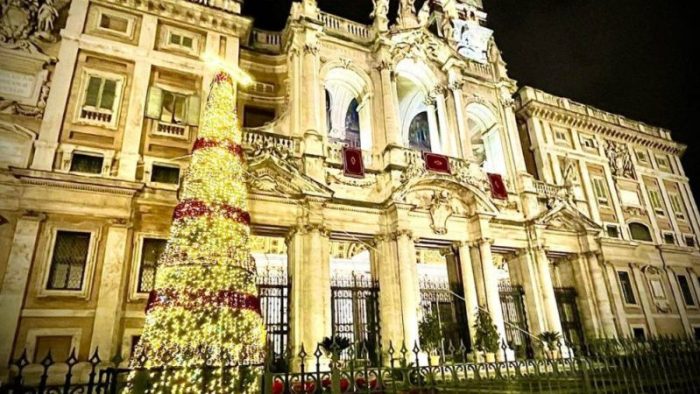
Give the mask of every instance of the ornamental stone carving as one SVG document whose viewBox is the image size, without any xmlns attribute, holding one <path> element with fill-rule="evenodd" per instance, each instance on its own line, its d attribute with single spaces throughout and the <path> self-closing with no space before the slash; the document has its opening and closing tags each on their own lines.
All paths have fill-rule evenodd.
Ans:
<svg viewBox="0 0 700 394">
<path fill-rule="evenodd" d="M 605 150 L 606 155 L 608 159 L 611 171 L 614 176 L 626 178 L 636 179 L 635 171 L 634 170 L 629 149 L 625 144 L 612 141 L 608 141 Z"/>
<path fill-rule="evenodd" d="M 42 41 L 47 42 L 55 42 L 54 23 L 59 15 L 53 0 L 3 0 L 0 6 L 0 47 L 15 49 L 31 52 L 41 52 L 38 43 Z"/>
<path fill-rule="evenodd" d="M 659 268 L 652 266 L 646 266 L 641 269 L 645 276 L 651 293 L 653 302 L 657 312 L 662 313 L 670 313 L 671 309 L 668 297 L 664 288 L 664 281 L 662 272 Z"/>
<path fill-rule="evenodd" d="M 388 14 L 389 10 L 389 0 L 373 0 L 373 10 L 369 16 L 374 19 L 374 24 L 379 32 L 383 32 L 387 31 L 389 22 Z"/>
<path fill-rule="evenodd" d="M 454 211 L 453 210 L 451 202 L 452 197 L 450 192 L 446 190 L 443 190 L 439 192 L 433 192 L 432 199 L 429 210 L 432 222 L 430 226 L 434 233 L 442 235 L 447 233 L 447 229 L 446 225 L 447 221 Z"/>
</svg>

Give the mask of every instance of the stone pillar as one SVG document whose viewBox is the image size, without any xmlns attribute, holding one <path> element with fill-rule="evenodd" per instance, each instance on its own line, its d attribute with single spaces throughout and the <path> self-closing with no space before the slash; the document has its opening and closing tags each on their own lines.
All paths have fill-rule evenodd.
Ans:
<svg viewBox="0 0 700 394">
<path fill-rule="evenodd" d="M 447 116 L 447 112 L 445 102 L 444 88 L 440 88 L 436 90 L 435 99 L 439 129 L 440 144 L 442 153 L 451 156 L 458 156 L 456 141 L 454 139 L 455 135 L 450 129 Z"/>
<path fill-rule="evenodd" d="M 598 207 L 598 201 L 592 186 L 592 184 L 586 161 L 582 160 L 577 160 L 578 166 L 580 170 L 581 176 L 581 184 L 584 190 L 591 219 L 597 223 L 601 223 L 601 219 L 600 214 Z M 610 191 L 608 191 L 608 199 L 610 199 Z"/>
<path fill-rule="evenodd" d="M 676 306 L 682 322 L 686 335 L 693 335 L 693 329 L 691 326 L 688 316 L 687 308 L 679 287 L 677 278 L 675 273 L 672 268 L 666 266 L 665 270 L 669 283 L 672 293 L 671 295 Z"/>
<path fill-rule="evenodd" d="M 543 181 L 551 184 L 555 182 L 555 178 L 548 160 L 548 156 L 545 147 L 546 141 L 543 128 L 540 120 L 534 117 L 527 117 L 527 126 L 530 133 L 531 145 L 533 146 L 534 150 L 536 166 Z"/>
<path fill-rule="evenodd" d="M 306 353 L 313 353 L 318 343 L 325 337 L 331 335 L 330 276 L 330 244 L 328 231 L 320 225 L 301 225 L 291 230 L 287 238 L 288 258 L 288 267 L 291 284 L 290 301 L 290 326 L 289 341 L 295 356 L 299 351 L 303 343 Z"/>
<path fill-rule="evenodd" d="M 436 114 L 436 109 L 435 100 L 431 99 L 426 100 L 427 111 L 428 121 L 430 133 L 430 138 L 431 151 L 437 153 L 444 153 L 442 148 L 440 139 L 441 135 Z"/>
<path fill-rule="evenodd" d="M 458 144 L 461 151 L 461 157 L 464 159 L 469 159 L 473 158 L 473 149 L 471 143 L 471 136 L 469 135 L 469 131 L 466 124 L 466 118 L 462 88 L 464 82 L 458 81 L 454 81 L 449 84 L 449 88 L 452 92 L 454 100 L 456 119 L 457 117 L 457 124 Z"/>
<path fill-rule="evenodd" d="M 403 340 L 403 326 L 402 309 L 401 288 L 399 276 L 399 270 L 398 257 L 395 244 L 388 235 L 382 234 L 375 237 L 376 250 L 372 253 L 374 265 L 374 273 L 378 281 L 380 290 L 379 295 L 379 317 L 381 328 L 381 335 L 382 347 L 386 351 L 392 343 L 395 348 L 401 344 Z"/>
<path fill-rule="evenodd" d="M 403 339 L 408 349 L 412 349 L 415 343 L 419 342 L 418 329 L 418 322 L 420 318 L 420 296 L 415 247 L 411 231 L 405 230 L 399 230 L 391 234 L 396 246 L 401 302 L 401 311 L 403 323 Z"/>
<path fill-rule="evenodd" d="M 502 87 L 502 95 L 506 98 L 502 98 L 501 101 L 503 108 L 503 114 L 505 121 L 505 149 L 510 151 L 514 169 L 518 173 L 525 173 L 527 170 L 524 158 L 524 153 L 521 142 L 515 115 L 513 108 L 514 104 L 513 100 L 510 95 L 510 93 L 506 87 Z"/>
<path fill-rule="evenodd" d="M 303 63 L 302 73 L 303 77 L 302 84 L 303 104 L 302 108 L 303 114 L 303 119 L 302 123 L 303 131 L 312 130 L 319 132 L 322 128 L 320 122 L 320 117 L 319 108 L 325 108 L 325 103 L 322 107 L 320 97 L 320 84 L 319 80 L 320 70 L 320 60 L 319 55 L 320 49 L 317 43 L 313 40 L 304 45 L 303 50 Z"/>
<path fill-rule="evenodd" d="M 650 299 L 647 293 L 647 287 L 641 271 L 636 264 L 630 264 L 633 276 L 639 295 L 639 300 L 646 319 L 649 335 L 653 337 L 657 335 L 657 331 L 652 308 L 650 304 Z"/>
<path fill-rule="evenodd" d="M 535 257 L 543 304 L 543 308 L 546 318 L 548 331 L 555 331 L 559 333 L 563 333 L 562 327 L 556 300 L 550 269 L 550 263 L 544 247 L 537 246 L 533 249 Z"/>
<path fill-rule="evenodd" d="M 390 64 L 387 62 L 381 62 L 377 68 L 380 72 L 381 84 L 381 95 L 383 110 L 382 116 L 384 120 L 384 126 L 386 137 L 387 145 L 403 146 L 403 139 L 401 133 L 398 109 L 398 98 L 394 80 L 395 77 Z"/>
<path fill-rule="evenodd" d="M 105 252 L 100 280 L 90 349 L 99 349 L 101 359 L 110 359 L 120 350 L 117 346 L 119 339 L 119 329 L 123 312 L 122 307 L 124 299 L 124 291 L 126 284 L 125 278 L 127 274 L 125 270 L 128 251 L 127 245 L 132 245 L 129 241 L 129 228 L 122 224 L 113 224 L 108 230 L 106 238 Z"/>
<path fill-rule="evenodd" d="M 597 275 L 591 270 L 591 276 L 596 288 L 596 298 L 600 297 L 597 283 L 606 283 L 609 288 L 609 292 L 614 303 L 615 312 L 615 316 L 617 320 L 617 333 L 621 336 L 628 336 L 631 334 L 627 321 L 626 315 L 623 304 L 623 300 L 617 280 L 617 274 L 612 264 L 600 264 L 605 268 L 601 275 L 608 279 L 602 282 L 597 280 Z"/>
<path fill-rule="evenodd" d="M 587 338 L 596 338 L 602 336 L 602 326 L 598 306 L 593 288 L 594 285 L 589 274 L 588 261 L 585 255 L 579 255 L 570 258 L 569 262 L 571 265 L 577 296 L 577 303 L 581 316 L 584 332 Z"/>
<path fill-rule="evenodd" d="M 522 280 L 523 289 L 525 293 L 525 306 L 527 310 L 527 314 L 530 331 L 537 335 L 546 330 L 546 318 L 543 305 L 543 299 L 541 293 L 541 288 L 538 271 L 530 249 L 521 249 L 518 255 L 518 264 Z"/>
<path fill-rule="evenodd" d="M 2 319 L 0 319 L 0 367 L 0 377 L 6 376 L 6 368 L 13 355 L 12 351 L 19 323 L 31 267 L 35 252 L 36 244 L 41 224 L 45 219 L 45 215 L 41 214 L 36 216 L 32 215 L 26 215 L 19 219 L 16 225 L 13 241 L 7 263 L 7 267 L 0 290 L 0 311 L 2 311 Z"/>
<path fill-rule="evenodd" d="M 143 57 L 135 61 L 128 108 L 119 161 L 118 177 L 127 180 L 135 180 L 136 172 L 140 154 L 141 135 L 143 131 L 144 115 L 150 81 L 151 65 L 149 58 Z M 154 15 L 145 14 L 142 19 L 142 26 L 139 41 L 139 47 L 147 51 L 153 48 L 158 26 L 158 18 Z"/>
<path fill-rule="evenodd" d="M 463 241 L 455 243 L 455 246 L 458 250 L 462 280 L 464 291 L 465 304 L 469 329 L 470 340 L 474 341 L 475 331 L 473 321 L 479 307 L 474 270 L 473 269 L 470 247 L 468 242 Z"/>
<path fill-rule="evenodd" d="M 51 87 L 39 133 L 39 137 L 35 144 L 35 150 L 31 168 L 48 171 L 52 170 L 62 127 L 77 61 L 79 46 L 79 36 L 83 32 L 89 4 L 89 0 L 71 0 L 66 26 L 61 32 L 62 37 L 56 66 L 51 79 Z"/>
<path fill-rule="evenodd" d="M 595 295 L 596 304 L 598 309 L 598 313 L 602 330 L 605 337 L 612 338 L 617 337 L 617 331 L 615 327 L 615 323 L 610 301 L 605 284 L 605 276 L 601 268 L 601 264 L 597 254 L 591 252 L 586 254 L 584 258 L 586 259 L 589 272 Z"/>
<path fill-rule="evenodd" d="M 491 249 L 492 240 L 487 238 L 482 238 L 475 243 L 479 250 L 481 271 L 482 278 L 480 278 L 483 283 L 484 295 L 486 302 L 485 306 L 491 316 L 496 327 L 501 340 L 505 340 L 505 325 L 496 275 L 496 270 Z M 497 355 L 502 359 L 503 355 L 500 349 Z M 513 358 L 509 355 L 509 359 Z"/>
</svg>

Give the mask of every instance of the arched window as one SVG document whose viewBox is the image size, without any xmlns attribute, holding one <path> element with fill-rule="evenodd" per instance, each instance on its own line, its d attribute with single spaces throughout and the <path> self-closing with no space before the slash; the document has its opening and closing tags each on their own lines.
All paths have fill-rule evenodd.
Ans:
<svg viewBox="0 0 700 394">
<path fill-rule="evenodd" d="M 506 173 L 505 158 L 502 142 L 500 136 L 500 128 L 497 120 L 492 111 L 482 104 L 474 103 L 467 106 L 466 112 L 467 122 L 467 127 L 474 157 L 481 163 L 485 171 L 504 175 Z"/>
<path fill-rule="evenodd" d="M 650 242 L 652 241 L 652 237 L 651 233 L 649 229 L 646 225 L 639 223 L 634 222 L 629 224 L 630 233 L 633 240 Z"/>
<path fill-rule="evenodd" d="M 332 68 L 325 77 L 326 109 L 325 113 L 329 141 L 369 150 L 372 144 L 371 115 L 371 106 L 369 102 L 368 88 L 364 80 L 357 74 L 350 70 L 342 68 Z"/>
<path fill-rule="evenodd" d="M 409 145 L 410 148 L 422 151 L 431 151 L 430 134 L 428 119 L 428 115 L 426 111 L 416 114 L 410 124 L 408 133 Z"/>
</svg>

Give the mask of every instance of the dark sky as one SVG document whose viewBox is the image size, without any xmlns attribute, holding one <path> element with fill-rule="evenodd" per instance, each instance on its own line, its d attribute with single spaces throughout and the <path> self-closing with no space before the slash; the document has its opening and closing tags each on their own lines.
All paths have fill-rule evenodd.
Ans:
<svg viewBox="0 0 700 394">
<path fill-rule="evenodd" d="M 666 0 L 483 0 L 489 16 L 488 26 L 494 30 L 497 43 L 503 52 L 511 76 L 522 85 L 528 85 L 634 119 L 670 129 L 675 140 L 690 146 L 682 159 L 696 196 L 700 196 L 700 142 L 694 143 L 693 115 L 698 114 L 698 100 L 695 92 L 699 77 L 693 71 L 698 62 L 692 59 L 696 43 L 691 39 L 699 33 L 692 27 L 699 23 L 691 8 Z M 257 27 L 278 30 L 284 26 L 291 0 L 245 0 L 244 13 L 255 18 Z M 318 0 L 323 10 L 367 24 L 372 0 Z"/>
</svg>

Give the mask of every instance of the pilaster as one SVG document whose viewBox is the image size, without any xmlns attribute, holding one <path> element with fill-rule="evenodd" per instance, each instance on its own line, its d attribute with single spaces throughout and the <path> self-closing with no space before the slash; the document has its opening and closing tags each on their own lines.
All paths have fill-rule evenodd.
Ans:
<svg viewBox="0 0 700 394">
<path fill-rule="evenodd" d="M 470 246 L 468 242 L 463 241 L 453 244 L 458 250 L 458 255 L 459 257 L 465 303 L 469 333 L 471 339 L 475 338 L 475 328 L 471 323 L 478 310 L 479 306 L 477 295 L 476 285 Z"/>
<path fill-rule="evenodd" d="M 126 283 L 125 261 L 129 261 L 127 245 L 131 245 L 129 238 L 129 227 L 122 223 L 116 222 L 109 227 L 106 238 L 105 253 L 102 269 L 91 341 L 91 349 L 99 349 L 100 356 L 104 359 L 109 359 L 116 354 L 122 315 L 122 309 L 124 290 Z"/>
<path fill-rule="evenodd" d="M 631 264 L 632 274 L 638 290 L 640 301 L 650 335 L 655 337 L 657 334 L 657 329 L 653 315 L 653 311 L 649 301 L 650 299 L 647 290 L 646 282 L 640 269 L 636 264 Z"/>
<path fill-rule="evenodd" d="M 30 270 L 35 253 L 36 245 L 41 224 L 46 218 L 44 214 L 35 214 L 29 213 L 19 219 L 16 225 L 15 232 L 0 293 L 0 311 L 2 311 L 2 317 L 0 321 L 0 346 L 0 371 L 4 371 L 12 356 L 12 352 L 22 309 Z M 5 372 L 0 372 L 0 376 L 5 376 Z"/>
<path fill-rule="evenodd" d="M 605 284 L 605 275 L 601 268 L 601 264 L 597 254 L 593 253 L 588 253 L 584 255 L 586 260 L 594 292 L 602 330 L 605 337 L 612 338 L 617 337 L 617 331 L 615 328 L 614 318 L 610 303 L 610 299 Z M 620 294 L 615 295 L 613 289 L 613 296 L 619 298 Z M 621 311 L 624 315 L 624 310 Z"/>
<path fill-rule="evenodd" d="M 420 318 L 420 295 L 415 248 L 413 234 L 410 230 L 398 230 L 391 234 L 391 239 L 395 242 L 397 254 L 400 291 L 402 308 L 401 309 L 403 324 L 403 339 L 408 348 L 412 348 L 415 343 L 419 343 L 418 326 L 418 322 Z"/>
</svg>

